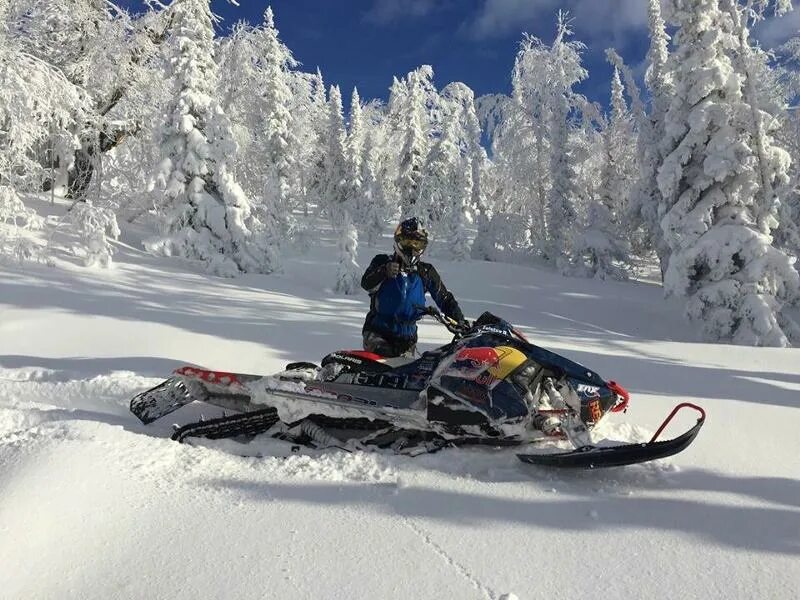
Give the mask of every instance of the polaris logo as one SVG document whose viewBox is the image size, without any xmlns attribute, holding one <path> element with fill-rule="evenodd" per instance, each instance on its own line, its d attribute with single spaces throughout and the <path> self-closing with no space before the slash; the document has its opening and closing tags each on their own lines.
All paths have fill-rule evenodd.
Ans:
<svg viewBox="0 0 800 600">
<path fill-rule="evenodd" d="M 330 356 L 334 359 L 352 363 L 358 365 L 364 364 L 362 360 L 358 358 L 350 356 L 337 353 L 335 353 Z"/>
</svg>

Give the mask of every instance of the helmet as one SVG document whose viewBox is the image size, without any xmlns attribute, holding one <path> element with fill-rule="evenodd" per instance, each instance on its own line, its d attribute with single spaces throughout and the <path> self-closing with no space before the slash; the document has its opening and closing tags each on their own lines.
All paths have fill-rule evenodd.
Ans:
<svg viewBox="0 0 800 600">
<path fill-rule="evenodd" d="M 396 252 L 407 266 L 411 266 L 417 263 L 420 257 L 427 247 L 428 241 L 428 233 L 419 223 L 416 217 L 412 217 L 401 222 L 396 229 L 394 235 L 394 246 Z"/>
</svg>

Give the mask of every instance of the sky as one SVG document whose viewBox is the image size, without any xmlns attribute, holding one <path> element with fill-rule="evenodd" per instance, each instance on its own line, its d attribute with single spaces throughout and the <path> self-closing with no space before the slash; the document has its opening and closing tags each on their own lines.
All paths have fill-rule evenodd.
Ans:
<svg viewBox="0 0 800 600">
<path fill-rule="evenodd" d="M 260 23 L 267 5 L 272 5 L 280 36 L 306 71 L 320 69 L 327 84 L 339 84 L 346 99 L 355 85 L 364 101 L 374 98 L 387 99 L 393 75 L 402 76 L 423 63 L 433 66 L 435 83 L 440 89 L 452 81 L 461 81 L 473 89 L 477 95 L 510 92 L 510 78 L 516 52 L 525 31 L 548 42 L 554 38 L 558 9 L 568 9 L 573 19 L 574 38 L 586 44 L 583 63 L 591 75 L 577 90 L 594 101 L 608 105 L 611 69 L 605 59 L 605 50 L 613 46 L 641 76 L 647 49 L 647 0 L 271 0 L 212 0 L 212 10 L 223 19 L 219 27 L 221 34 L 238 20 Z M 783 41 L 800 28 L 800 9 L 789 16 L 770 22 L 759 28 L 759 34 L 766 46 Z M 143 0 L 124 0 L 120 4 L 133 8 L 141 7 Z"/>
</svg>

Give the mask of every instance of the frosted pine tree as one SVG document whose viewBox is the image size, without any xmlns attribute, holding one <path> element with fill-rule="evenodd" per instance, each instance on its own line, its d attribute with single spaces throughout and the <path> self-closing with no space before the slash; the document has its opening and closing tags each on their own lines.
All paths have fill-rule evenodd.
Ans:
<svg viewBox="0 0 800 600">
<path fill-rule="evenodd" d="M 11 255 L 20 260 L 34 257 L 41 253 L 19 233 L 24 229 L 41 229 L 45 222 L 23 202 L 24 192 L 39 191 L 48 175 L 39 159 L 43 147 L 52 146 L 54 135 L 62 141 L 66 156 L 72 154 L 79 141 L 73 132 L 87 117 L 91 110 L 83 90 L 66 79 L 62 72 L 43 60 L 25 51 L 20 42 L 11 36 L 6 21 L 12 8 L 7 0 L 0 0 L 0 255 Z"/>
<path fill-rule="evenodd" d="M 259 207 L 255 211 L 262 221 L 275 219 L 276 234 L 290 231 L 291 209 L 297 202 L 299 184 L 295 154 L 297 144 L 294 138 L 294 118 L 291 111 L 294 100 L 289 81 L 288 67 L 296 63 L 286 46 L 280 41 L 278 31 L 275 26 L 272 8 L 268 7 L 265 12 L 264 23 L 259 35 L 260 65 L 259 79 L 260 96 L 259 101 L 263 132 L 262 141 L 259 145 L 264 172 L 264 196 L 269 199 L 265 206 Z"/>
<path fill-rule="evenodd" d="M 270 241 L 277 232 L 267 229 L 251 215 L 250 202 L 234 179 L 228 167 L 228 159 L 235 151 L 231 138 L 231 127 L 216 98 L 217 84 L 212 19 L 208 0 L 183 0 L 172 5 L 171 62 L 175 74 L 176 92 L 164 130 L 162 147 L 165 157 L 161 166 L 160 179 L 166 186 L 164 207 L 167 236 L 147 243 L 149 250 L 203 261 L 211 273 L 232 277 L 241 272 L 270 272 L 276 268 L 277 257 L 271 250 Z M 254 231 L 264 242 L 259 248 L 253 244 Z"/>
<path fill-rule="evenodd" d="M 451 202 L 451 217 L 448 221 L 450 226 L 449 238 L 452 257 L 456 260 L 463 261 L 471 258 L 471 244 L 467 228 L 472 224 L 473 220 L 470 204 L 473 185 L 471 165 L 468 161 L 462 161 L 462 167 L 455 172 L 454 192 Z"/>
<path fill-rule="evenodd" d="M 490 216 L 488 203 L 483 184 L 484 180 L 483 173 L 488 159 L 486 151 L 481 144 L 481 129 L 475 105 L 474 92 L 465 84 L 456 82 L 448 85 L 442 92 L 442 97 L 455 104 L 461 138 L 460 143 L 463 147 L 464 159 L 468 162 L 470 195 L 466 213 L 462 213 L 467 220 L 457 226 L 460 246 L 466 238 L 467 223 L 471 220 L 477 221 L 478 233 L 469 252 L 471 257 L 486 260 L 489 256 L 489 247 L 488 233 Z M 460 250 L 455 253 L 460 256 L 464 253 Z"/>
<path fill-rule="evenodd" d="M 361 205 L 363 209 L 362 221 L 367 241 L 370 246 L 377 245 L 384 230 L 386 219 L 386 210 L 380 184 L 378 180 L 376 170 L 377 152 L 374 142 L 374 134 L 370 132 L 366 136 L 361 164 Z"/>
<path fill-rule="evenodd" d="M 592 201 L 587 212 L 585 227 L 576 240 L 575 253 L 583 258 L 585 275 L 601 279 L 611 278 L 626 279 L 626 273 L 617 263 L 628 261 L 630 249 L 621 230 L 621 216 L 625 211 L 631 183 L 635 174 L 635 142 L 631 117 L 624 96 L 619 71 L 615 66 L 611 83 L 611 113 L 610 120 L 602 134 L 603 161 L 597 200 Z"/>
<path fill-rule="evenodd" d="M 791 0 L 751 0 L 741 3 L 734 0 L 721 0 L 721 7 L 732 15 L 734 23 L 734 32 L 740 44 L 734 56 L 734 67 L 744 78 L 742 93 L 745 102 L 749 107 L 750 145 L 756 157 L 757 165 L 758 189 L 753 200 L 756 208 L 756 219 L 763 229 L 768 230 L 774 247 L 784 251 L 784 246 L 775 237 L 782 234 L 786 229 L 781 227 L 780 219 L 792 219 L 791 211 L 786 210 L 791 204 L 794 194 L 791 187 L 791 156 L 779 139 L 783 120 L 787 119 L 787 94 L 772 66 L 773 55 L 764 51 L 750 36 L 750 25 L 762 20 L 769 9 L 778 17 L 792 10 Z M 777 321 L 791 342 L 800 344 L 800 325 L 791 315 L 790 310 L 778 310 Z M 788 300 L 789 304 L 800 305 L 800 285 Z M 798 269 L 797 246 L 786 253 Z"/>
<path fill-rule="evenodd" d="M 408 74 L 408 95 L 405 99 L 402 115 L 403 117 L 404 139 L 399 161 L 399 168 L 396 185 L 401 214 L 401 218 L 413 216 L 419 211 L 420 187 L 424 165 L 426 160 L 429 146 L 428 135 L 428 124 L 426 112 L 425 86 L 431 81 L 432 69 L 426 66 Z"/>
<path fill-rule="evenodd" d="M 362 114 L 361 101 L 357 89 L 354 87 L 351 98 L 349 128 L 346 140 L 346 155 L 349 173 L 349 180 L 353 197 L 351 202 L 355 221 L 360 221 L 363 211 L 360 201 L 363 196 L 361 191 L 362 185 L 362 163 L 364 147 L 364 126 L 362 120 Z"/>
<path fill-rule="evenodd" d="M 553 147 L 551 137 L 553 81 L 552 49 L 537 38 L 526 36 L 520 45 L 512 74 L 512 100 L 505 103 L 502 121 L 493 143 L 497 176 L 500 183 L 499 198 L 508 197 L 512 202 L 502 210 L 520 212 L 529 222 L 529 237 L 538 253 L 544 255 L 551 236 L 547 214 L 547 204 L 552 185 L 551 156 Z"/>
<path fill-rule="evenodd" d="M 795 159 L 792 164 L 789 181 L 784 187 L 780 196 L 779 225 L 773 233 L 775 246 L 796 257 L 800 257 L 800 167 L 797 160 L 800 156 L 800 116 L 796 111 L 792 111 L 784 117 L 780 137 L 781 143 Z M 800 264 L 795 263 L 795 268 L 800 268 Z M 800 38 L 796 39 L 800 42 Z"/>
<path fill-rule="evenodd" d="M 374 141 L 376 153 L 376 175 L 384 198 L 399 198 L 398 184 L 400 180 L 399 175 L 400 170 L 401 152 L 405 142 L 405 115 L 409 92 L 407 82 L 394 76 L 389 91 L 389 96 L 387 104 L 381 111 L 381 118 L 379 126 L 371 129 L 375 135 Z M 399 214 L 401 208 L 399 202 L 387 207 L 390 211 L 387 217 L 393 217 Z"/>
<path fill-rule="evenodd" d="M 421 205 L 428 207 L 427 215 L 430 228 L 434 231 L 445 236 L 454 258 L 461 260 L 469 258 L 469 245 L 466 228 L 471 221 L 470 206 L 472 186 L 471 171 L 471 163 L 461 152 L 460 142 L 463 137 L 457 107 L 451 105 L 446 112 L 440 136 L 428 155 L 420 188 Z"/>
<path fill-rule="evenodd" d="M 632 116 L 625 99 L 619 71 L 615 67 L 612 78 L 611 105 L 611 118 L 603 137 L 605 148 L 605 171 L 603 175 L 603 188 L 600 192 L 601 200 L 610 210 L 618 223 L 627 210 L 631 187 L 631 181 L 635 178 L 638 165 L 636 159 L 636 138 Z"/>
<path fill-rule="evenodd" d="M 318 210 L 324 210 L 326 203 L 326 178 L 325 173 L 326 155 L 325 151 L 329 142 L 328 138 L 329 116 L 329 105 L 325 87 L 321 72 L 318 68 L 312 79 L 312 92 L 309 118 L 311 126 L 314 131 L 304 172 L 306 199 L 306 207 L 309 203 L 316 205 Z"/>
<path fill-rule="evenodd" d="M 343 114 L 341 93 L 338 86 L 332 86 L 329 95 L 328 134 L 327 152 L 325 158 L 325 191 L 326 209 L 329 215 L 333 230 L 338 238 L 338 256 L 337 279 L 335 289 L 339 293 L 352 294 L 357 292 L 359 272 L 357 261 L 358 236 L 351 217 L 353 197 L 353 188 L 348 178 L 349 173 L 346 144 L 346 133 Z"/>
<path fill-rule="evenodd" d="M 324 197 L 325 207 L 335 228 L 339 229 L 344 213 L 351 209 L 349 203 L 352 197 L 350 186 L 346 142 L 346 132 L 343 114 L 341 93 L 338 86 L 331 86 L 329 95 L 328 110 L 326 149 L 324 160 Z"/>
<path fill-rule="evenodd" d="M 425 218 L 428 228 L 438 235 L 450 227 L 446 222 L 452 215 L 450 208 L 456 174 L 459 167 L 460 155 L 455 128 L 454 118 L 451 116 L 446 119 L 442 132 L 428 154 L 419 187 L 419 205 L 427 207 Z"/>
<path fill-rule="evenodd" d="M 547 226 L 550 237 L 547 247 L 547 257 L 563 272 L 569 271 L 574 258 L 573 242 L 576 217 L 576 204 L 579 194 L 576 188 L 576 177 L 570 133 L 570 114 L 575 105 L 573 86 L 587 77 L 588 73 L 581 65 L 580 53 L 585 47 L 582 43 L 566 40 L 572 33 L 565 14 L 560 14 L 557 35 L 551 48 L 553 88 L 550 98 L 550 137 L 552 146 L 550 164 L 552 175 L 552 184 L 547 201 Z"/>
<path fill-rule="evenodd" d="M 789 342 L 777 319 L 781 308 L 798 290 L 798 276 L 791 259 L 771 245 L 770 231 L 774 223 L 760 205 L 762 179 L 755 150 L 752 111 L 743 94 L 744 74 L 737 72 L 731 57 L 740 47 L 732 12 L 721 10 L 719 0 L 673 0 L 673 19 L 679 27 L 673 60 L 676 92 L 666 116 L 666 147 L 672 147 L 659 171 L 658 182 L 666 206 L 670 207 L 661 222 L 665 237 L 672 251 L 665 279 L 666 292 L 687 298 L 687 314 L 707 338 L 751 345 L 786 346 Z"/>
<path fill-rule="evenodd" d="M 341 231 L 338 244 L 338 252 L 339 262 L 337 268 L 335 291 L 347 295 L 352 295 L 360 293 L 360 268 L 357 262 L 358 238 L 358 233 L 350 218 L 349 212 L 344 212 L 341 224 Z"/>
<path fill-rule="evenodd" d="M 648 116 L 639 111 L 638 125 L 639 133 L 638 152 L 640 159 L 640 171 L 638 181 L 632 194 L 629 214 L 634 215 L 636 220 L 640 220 L 646 232 L 645 242 L 654 249 L 658 257 L 663 278 L 668 264 L 670 249 L 664 238 L 660 223 L 668 207 L 664 203 L 657 180 L 657 174 L 666 152 L 670 152 L 671 146 L 664 146 L 665 132 L 665 116 L 674 92 L 674 83 L 668 48 L 669 38 L 661 11 L 661 0 L 648 0 L 648 7 L 650 42 L 647 58 L 648 67 L 645 79 L 651 98 L 650 110 Z"/>
</svg>

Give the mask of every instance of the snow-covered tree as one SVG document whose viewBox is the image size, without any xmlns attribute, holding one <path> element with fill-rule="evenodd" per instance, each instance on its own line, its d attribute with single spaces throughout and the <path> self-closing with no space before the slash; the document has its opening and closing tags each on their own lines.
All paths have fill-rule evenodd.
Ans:
<svg viewBox="0 0 800 600">
<path fill-rule="evenodd" d="M 288 68 L 296 63 L 290 52 L 280 40 L 271 7 L 267 7 L 264 17 L 264 22 L 256 47 L 260 52 L 261 63 L 257 82 L 261 92 L 259 104 L 263 125 L 263 137 L 259 147 L 261 159 L 266 176 L 263 183 L 266 194 L 272 195 L 274 199 L 267 210 L 275 214 L 281 231 L 289 231 L 288 219 L 292 207 L 297 202 L 298 185 L 294 151 L 297 145 L 293 137 L 292 91 L 289 82 Z"/>
<path fill-rule="evenodd" d="M 363 208 L 361 219 L 363 229 L 366 236 L 367 243 L 372 246 L 377 244 L 384 230 L 386 219 L 386 209 L 381 187 L 377 177 L 377 164 L 378 157 L 374 141 L 374 134 L 371 132 L 366 134 L 361 163 L 361 200 L 360 204 Z"/>
<path fill-rule="evenodd" d="M 566 15 L 560 13 L 556 37 L 549 46 L 537 38 L 526 35 L 517 54 L 512 79 L 513 96 L 505 111 L 510 117 L 495 136 L 495 147 L 500 141 L 505 148 L 497 167 L 498 179 L 512 182 L 513 198 L 523 205 L 517 208 L 531 225 L 531 237 L 539 254 L 550 260 L 564 272 L 569 271 L 574 258 L 572 248 L 578 205 L 581 200 L 576 171 L 580 152 L 576 145 L 578 133 L 574 120 L 589 103 L 574 91 L 573 86 L 588 76 L 581 64 L 582 43 L 567 39 L 572 34 Z"/>
<path fill-rule="evenodd" d="M 321 72 L 318 69 L 312 78 L 311 87 L 311 100 L 309 106 L 309 120 L 308 150 L 304 165 L 302 178 L 305 183 L 306 206 L 313 203 L 321 210 L 327 205 L 326 192 L 326 152 L 329 142 L 329 101 Z"/>
<path fill-rule="evenodd" d="M 277 231 L 270 230 L 269 223 L 260 222 L 252 215 L 249 201 L 229 170 L 228 161 L 235 154 L 230 125 L 217 98 L 217 72 L 215 63 L 212 18 L 208 0 L 182 0 L 172 6 L 173 18 L 170 45 L 172 50 L 171 63 L 175 73 L 176 91 L 164 131 L 163 142 L 164 158 L 159 176 L 165 185 L 165 211 L 167 235 L 148 244 L 149 250 L 202 260 L 212 273 L 229 277 L 241 272 L 270 272 L 279 267 L 274 242 Z M 262 243 L 255 245 L 256 235 Z"/>
<path fill-rule="evenodd" d="M 346 131 L 344 121 L 341 93 L 338 86 L 331 86 L 329 93 L 327 143 L 325 157 L 325 188 L 324 199 L 326 208 L 333 224 L 338 228 L 343 221 L 344 214 L 352 209 L 349 204 L 353 196 L 349 178 L 350 172 L 348 166 L 346 142 Z"/>
<path fill-rule="evenodd" d="M 357 200 L 361 198 L 362 176 L 362 165 L 364 142 L 364 126 L 362 120 L 362 113 L 361 102 L 357 88 L 353 88 L 350 107 L 349 126 L 346 141 L 346 156 L 348 165 L 350 185 L 354 194 L 353 208 L 358 215 L 362 214 L 362 209 Z"/>
<path fill-rule="evenodd" d="M 458 113 L 457 106 L 451 106 L 444 119 L 443 128 L 439 138 L 432 148 L 428 155 L 420 184 L 420 205 L 427 207 L 427 220 L 430 227 L 434 232 L 445 235 L 454 258 L 463 260 L 469 256 L 469 246 L 466 233 L 466 227 L 471 220 L 470 207 L 472 184 L 471 171 L 472 167 L 471 162 L 462 152 L 460 143 L 463 133 Z"/>
<path fill-rule="evenodd" d="M 651 109 L 649 117 L 649 128 L 639 127 L 643 143 L 640 147 L 644 152 L 642 171 L 640 209 L 646 227 L 652 238 L 654 247 L 661 263 L 662 277 L 666 270 L 669 253 L 669 246 L 664 239 L 660 223 L 666 209 L 657 181 L 657 170 L 665 157 L 660 147 L 665 135 L 665 118 L 675 86 L 669 60 L 668 46 L 670 39 L 661 13 L 660 0 L 649 0 L 649 23 L 651 42 L 648 54 L 649 67 L 646 79 L 647 86 L 651 94 Z"/>
<path fill-rule="evenodd" d="M 746 73 L 738 72 L 733 57 L 742 47 L 733 13 L 721 9 L 719 0 L 672 0 L 672 18 L 678 26 L 675 52 L 670 58 L 675 76 L 675 93 L 665 118 L 665 158 L 658 175 L 658 184 L 668 210 L 661 223 L 671 254 L 665 278 L 666 292 L 687 297 L 687 313 L 707 337 L 752 345 L 787 346 L 788 340 L 779 320 L 780 308 L 798 292 L 798 276 L 791 259 L 771 245 L 771 229 L 775 226 L 773 197 L 765 196 L 764 180 L 773 180 L 784 161 L 784 152 L 774 146 L 764 146 L 770 170 L 765 173 L 755 150 L 759 133 L 753 126 L 752 111 L 759 108 L 748 103 L 744 90 Z M 769 144 L 767 135 L 760 142 Z"/>
<path fill-rule="evenodd" d="M 85 119 L 90 110 L 84 90 L 67 79 L 60 70 L 45 60 L 30 53 L 24 39 L 10 34 L 6 20 L 11 18 L 9 3 L 2 10 L 6 13 L 0 22 L 0 184 L 10 185 L 18 189 L 39 189 L 45 175 L 45 163 L 38 158 L 42 146 L 53 145 L 57 136 L 61 146 L 66 148 L 66 153 L 72 151 L 79 141 L 74 131 L 80 121 Z"/>
<path fill-rule="evenodd" d="M 87 108 L 86 114 L 68 131 L 79 144 L 53 144 L 60 172 L 59 183 L 64 183 L 68 196 L 83 200 L 89 191 L 102 155 L 115 147 L 129 136 L 136 134 L 150 108 L 140 100 L 143 86 L 148 84 L 152 61 L 163 38 L 165 24 L 161 14 L 170 11 L 148 11 L 140 17 L 133 18 L 113 3 L 103 0 L 75 0 L 71 2 L 54 2 L 47 0 L 17 0 L 13 5 L 11 17 L 14 21 L 13 34 L 25 53 L 46 63 L 58 71 L 73 85 L 81 89 Z"/>
<path fill-rule="evenodd" d="M 614 68 L 611 85 L 611 116 L 602 134 L 603 151 L 598 198 L 590 203 L 583 230 L 576 241 L 576 255 L 582 257 L 586 275 L 600 279 L 611 278 L 625 278 L 627 273 L 615 262 L 628 261 L 629 249 L 622 227 L 622 218 L 625 213 L 631 184 L 635 176 L 636 167 L 635 146 L 632 117 L 625 101 L 619 69 Z"/>
<path fill-rule="evenodd" d="M 574 86 L 588 76 L 588 72 L 582 67 L 580 54 L 585 47 L 581 42 L 567 40 L 572 33 L 565 15 L 561 14 L 559 19 L 557 36 L 551 47 L 551 73 L 553 86 L 550 97 L 550 139 L 551 143 L 550 166 L 552 174 L 552 183 L 547 200 L 547 225 L 549 237 L 547 248 L 547 258 L 555 263 L 562 272 L 567 272 L 574 259 L 572 244 L 576 219 L 576 203 L 579 193 L 575 186 L 576 180 L 575 166 L 572 155 L 572 141 L 570 135 L 570 114 L 575 106 Z"/>
<path fill-rule="evenodd" d="M 338 238 L 338 261 L 336 291 L 347 294 L 352 294 L 357 290 L 358 270 L 357 258 L 358 236 L 351 216 L 354 202 L 354 188 L 349 178 L 350 172 L 347 153 L 347 136 L 344 121 L 341 93 L 338 86 L 331 86 L 329 96 L 327 147 L 325 158 L 325 204 L 334 232 Z"/>
<path fill-rule="evenodd" d="M 442 101 L 452 105 L 457 117 L 460 137 L 459 144 L 469 170 L 470 199 L 467 206 L 459 209 L 459 213 L 466 217 L 466 221 L 456 229 L 459 236 L 466 236 L 466 224 L 471 221 L 477 221 L 478 233 L 469 254 L 474 258 L 487 259 L 489 250 L 485 246 L 490 214 L 488 202 L 484 188 L 484 170 L 488 160 L 486 151 L 481 144 L 481 129 L 475 105 L 474 92 L 463 83 L 457 82 L 447 85 L 442 91 Z"/>
<path fill-rule="evenodd" d="M 402 116 L 402 124 L 404 137 L 399 159 L 399 167 L 396 184 L 398 200 L 401 212 L 401 218 L 413 216 L 419 211 L 420 187 L 423 171 L 429 148 L 429 136 L 425 92 L 433 75 L 431 67 L 426 65 L 408 74 L 408 94 L 404 101 Z"/>
<path fill-rule="evenodd" d="M 361 292 L 360 281 L 360 268 L 357 262 L 358 233 L 350 218 L 349 212 L 345 211 L 342 216 L 341 231 L 338 243 L 338 264 L 337 269 L 335 291 L 348 295 L 353 295 Z"/>
<path fill-rule="evenodd" d="M 541 254 L 549 236 L 546 213 L 547 199 L 552 183 L 552 174 L 550 170 L 550 139 L 551 105 L 550 48 L 537 38 L 525 37 L 517 54 L 512 75 L 512 97 L 498 106 L 498 112 L 502 115 L 493 140 L 493 150 L 497 185 L 496 190 L 495 212 L 518 212 L 531 226 L 525 240 L 531 240 Z"/>
<path fill-rule="evenodd" d="M 10 4 L 4 0 L 0 5 L 0 255 L 12 255 L 19 259 L 31 257 L 34 249 L 20 233 L 25 229 L 39 229 L 44 225 L 43 220 L 23 202 L 22 193 L 28 191 L 38 191 L 48 174 L 39 158 L 41 149 L 58 136 L 64 148 L 72 149 L 78 142 L 71 132 L 90 110 L 82 90 L 64 77 L 62 73 L 44 60 L 30 54 L 19 40 L 9 35 L 7 21 L 10 17 Z"/>
<path fill-rule="evenodd" d="M 618 224 L 608 206 L 601 201 L 591 201 L 588 208 L 584 226 L 581 231 L 577 232 L 574 244 L 574 252 L 582 264 L 573 272 L 577 274 L 598 279 L 627 279 L 627 272 L 620 264 L 628 260 L 630 250 L 627 244 L 618 236 Z"/>
<path fill-rule="evenodd" d="M 81 237 L 82 246 L 76 250 L 83 258 L 86 266 L 99 266 L 107 268 L 111 266 L 114 250 L 110 243 L 109 238 L 118 239 L 120 232 L 115 214 L 107 208 L 93 206 L 90 201 L 82 203 L 75 203 L 67 214 L 67 217 Z"/>
</svg>

